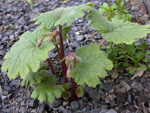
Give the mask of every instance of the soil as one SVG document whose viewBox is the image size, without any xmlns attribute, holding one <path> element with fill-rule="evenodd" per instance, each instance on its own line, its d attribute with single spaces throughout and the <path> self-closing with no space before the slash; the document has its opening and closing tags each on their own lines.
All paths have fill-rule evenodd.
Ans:
<svg viewBox="0 0 150 113">
<path fill-rule="evenodd" d="M 40 103 L 37 99 L 33 99 L 30 97 L 33 90 L 32 86 L 26 88 L 21 86 L 21 81 L 20 77 L 14 80 L 10 80 L 7 76 L 7 72 L 0 71 L 0 112 L 5 113 L 150 113 L 150 77 L 148 77 L 149 71 L 145 72 L 141 77 L 138 77 L 132 80 L 131 79 L 133 75 L 131 75 L 126 71 L 116 70 L 107 72 L 109 76 L 104 79 L 100 79 L 100 84 L 95 88 L 85 87 L 85 92 L 83 97 L 78 100 L 74 101 L 69 101 L 61 99 L 56 99 L 53 104 L 46 102 Z M 12 45 L 19 40 L 19 38 L 24 32 L 29 31 L 33 31 L 36 27 L 33 20 L 36 14 L 45 12 L 53 10 L 59 7 L 73 6 L 89 2 L 93 2 L 95 4 L 95 8 L 99 10 L 99 5 L 102 5 L 103 2 L 108 2 L 108 0 L 65 0 L 68 2 L 64 3 L 59 0 L 43 0 L 34 2 L 34 7 L 30 7 L 32 6 L 24 0 L 4 0 L 0 2 L 0 68 L 4 61 L 4 57 L 7 52 L 9 52 Z M 91 43 L 95 42 L 99 43 L 102 39 L 101 34 L 97 31 L 90 27 L 90 23 L 87 19 L 88 15 L 83 18 L 79 18 L 74 20 L 73 27 L 69 34 L 69 38 L 70 42 L 64 42 L 65 54 L 71 51 L 76 52 L 79 47 L 83 46 L 87 46 Z M 133 16 L 133 20 L 131 20 L 140 24 L 146 24 L 150 22 L 149 16 L 143 13 L 141 8 L 139 7 L 141 2 L 133 4 L 131 2 L 127 4 L 127 8 Z M 61 75 L 60 64 L 56 59 L 58 59 L 57 50 L 55 49 L 50 53 L 50 57 L 58 75 Z M 148 44 L 148 50 L 150 43 L 150 34 L 145 40 Z M 50 68 L 46 73 L 51 74 Z"/>
</svg>

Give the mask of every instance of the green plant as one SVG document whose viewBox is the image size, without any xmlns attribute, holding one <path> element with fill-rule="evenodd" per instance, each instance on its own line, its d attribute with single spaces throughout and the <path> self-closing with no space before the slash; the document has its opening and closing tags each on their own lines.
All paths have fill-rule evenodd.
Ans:
<svg viewBox="0 0 150 113">
<path fill-rule="evenodd" d="M 33 8 L 34 4 L 33 6 L 33 1 L 31 0 L 27 0 L 27 1 Z"/>
<path fill-rule="evenodd" d="M 107 39 L 108 42 L 113 42 L 117 44 L 122 43 L 127 43 L 132 44 L 136 40 L 147 35 L 150 31 L 149 32 L 150 25 L 146 25 L 140 26 L 137 24 L 129 22 L 125 22 L 121 20 L 116 20 L 116 19 L 111 22 L 107 20 L 96 10 L 92 8 L 93 4 L 89 3 L 73 7 L 61 8 L 55 9 L 54 11 L 38 14 L 35 19 L 36 23 L 41 25 L 33 32 L 27 32 L 23 34 L 20 38 L 20 40 L 13 45 L 9 53 L 5 57 L 5 62 L 3 63 L 2 70 L 4 71 L 8 71 L 7 75 L 11 78 L 15 79 L 19 74 L 23 80 L 22 85 L 27 85 L 29 84 L 34 86 L 34 90 L 31 97 L 38 98 L 42 102 L 46 100 L 52 103 L 56 97 L 57 98 L 63 96 L 65 100 L 71 96 L 71 99 L 74 100 L 76 99 L 76 92 L 78 97 L 81 97 L 83 94 L 84 86 L 87 85 L 92 87 L 96 87 L 99 83 L 99 78 L 104 78 L 107 74 L 106 70 L 110 70 L 114 67 L 112 61 L 107 58 L 107 54 L 103 51 L 99 49 Z M 87 47 L 82 47 L 78 50 L 76 54 L 71 52 L 65 57 L 64 54 L 63 40 L 65 40 L 69 31 L 71 27 L 66 24 L 73 22 L 75 18 L 79 17 L 83 17 L 85 14 L 85 9 L 90 15 L 88 19 L 91 21 L 91 26 L 95 28 L 96 30 L 100 31 L 104 39 L 102 41 L 99 45 L 96 43 L 91 44 Z M 64 82 L 58 82 L 55 76 L 56 74 L 48 55 L 49 53 L 56 46 L 62 69 L 64 78 Z M 47 61 L 51 69 L 53 75 L 50 76 L 46 74 L 46 66 L 40 66 L 41 62 L 46 60 Z M 59 30 L 55 30 L 54 32 L 50 32 L 51 29 L 56 29 L 57 26 L 59 26 Z M 60 45 L 60 51 L 58 45 Z M 63 27 L 62 25 L 67 25 Z"/>
<path fill-rule="evenodd" d="M 112 18 L 121 19 L 123 19 L 125 21 L 130 21 L 132 19 L 132 15 L 128 13 L 128 12 L 125 7 L 126 1 L 124 0 L 125 1 L 119 0 L 114 0 L 117 2 L 115 3 L 111 6 L 111 4 L 108 4 L 104 2 L 102 7 L 101 5 L 99 10 L 101 14 L 105 14 L 107 18 L 107 19 L 111 21 Z"/>
<path fill-rule="evenodd" d="M 150 51 L 147 51 L 147 43 L 143 41 L 141 42 L 143 43 L 138 42 L 134 42 L 132 45 L 124 44 L 118 44 L 120 45 L 112 44 L 111 42 L 110 46 L 102 46 L 103 49 L 106 50 L 107 54 L 108 54 L 108 58 L 112 60 L 115 68 L 120 68 L 124 67 L 125 68 L 130 67 L 130 71 L 129 69 L 130 74 L 133 74 L 136 70 L 136 68 L 141 68 L 144 72 L 147 66 L 144 66 L 147 65 L 149 63 L 150 59 L 146 57 L 146 56 L 150 54 Z M 143 65 L 144 63 L 145 65 Z"/>
</svg>

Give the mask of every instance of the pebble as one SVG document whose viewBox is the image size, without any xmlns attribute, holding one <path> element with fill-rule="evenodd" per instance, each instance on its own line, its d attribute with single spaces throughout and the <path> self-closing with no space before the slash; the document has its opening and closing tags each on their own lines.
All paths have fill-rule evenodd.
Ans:
<svg viewBox="0 0 150 113">
<path fill-rule="evenodd" d="M 63 113 L 71 113 L 73 112 L 69 109 L 63 109 Z"/>
<path fill-rule="evenodd" d="M 28 106 L 32 108 L 36 108 L 38 105 L 38 100 L 37 99 L 33 99 L 29 101 Z"/>
<path fill-rule="evenodd" d="M 75 37 L 77 41 L 81 41 L 85 38 L 84 37 L 83 35 L 80 35 Z"/>
<path fill-rule="evenodd" d="M 4 56 L 5 55 L 5 51 L 4 50 L 0 50 L 0 56 Z"/>
<path fill-rule="evenodd" d="M 114 109 L 110 109 L 107 113 L 117 113 Z"/>
<path fill-rule="evenodd" d="M 12 86 L 19 86 L 20 84 L 20 80 L 12 80 L 9 85 Z"/>
<path fill-rule="evenodd" d="M 103 90 L 109 92 L 113 87 L 108 84 L 109 83 L 103 83 L 105 84 L 101 84 L 103 85 L 101 86 Z"/>
<path fill-rule="evenodd" d="M 100 113 L 101 109 L 102 108 L 97 108 L 99 109 L 93 109 L 92 108 L 91 113 Z"/>
<path fill-rule="evenodd" d="M 93 89 L 89 87 L 86 87 L 85 89 L 85 93 L 86 93 L 95 101 L 100 101 L 101 95 L 100 97 L 100 93 L 97 93 L 99 92 L 95 90 L 97 89 Z"/>
<path fill-rule="evenodd" d="M 133 12 L 139 11 L 139 7 L 137 6 L 132 6 L 131 11 L 135 11 Z"/>
<path fill-rule="evenodd" d="M 3 86 L 3 89 L 7 91 L 11 91 L 12 89 L 8 86 Z"/>
<path fill-rule="evenodd" d="M 79 110 L 80 106 L 78 102 L 77 101 L 73 101 L 72 103 L 71 101 L 71 109 L 74 110 Z"/>
</svg>

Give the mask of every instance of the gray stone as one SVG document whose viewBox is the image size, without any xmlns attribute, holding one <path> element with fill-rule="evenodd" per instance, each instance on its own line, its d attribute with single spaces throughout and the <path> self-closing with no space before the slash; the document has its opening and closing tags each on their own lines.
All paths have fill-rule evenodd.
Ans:
<svg viewBox="0 0 150 113">
<path fill-rule="evenodd" d="M 73 101 L 71 104 L 71 109 L 74 110 L 79 110 L 80 106 L 78 102 L 77 101 Z"/>
<path fill-rule="evenodd" d="M 99 109 L 93 109 L 92 108 L 91 113 L 100 113 L 101 109 L 102 108 L 97 108 Z"/>
<path fill-rule="evenodd" d="M 139 11 L 139 7 L 137 6 L 132 6 L 131 11 Z"/>
<path fill-rule="evenodd" d="M 114 109 L 110 109 L 107 113 L 117 113 Z"/>
<path fill-rule="evenodd" d="M 12 80 L 9 85 L 12 86 L 19 86 L 20 85 L 20 81 L 18 80 Z"/>
<path fill-rule="evenodd" d="M 71 110 L 67 109 L 63 109 L 63 113 L 73 113 Z"/>
<path fill-rule="evenodd" d="M 0 56 L 4 56 L 5 55 L 5 51 L 4 50 L 0 50 Z"/>
<path fill-rule="evenodd" d="M 81 41 L 85 38 L 84 37 L 83 35 L 78 35 L 80 36 L 75 37 L 77 41 Z"/>
<path fill-rule="evenodd" d="M 11 41 L 12 40 L 14 39 L 14 35 L 10 35 L 9 37 Z"/>
<path fill-rule="evenodd" d="M 64 103 L 60 100 L 57 100 L 53 102 L 52 107 L 53 108 L 57 108 L 63 104 Z"/>
<path fill-rule="evenodd" d="M 109 83 L 106 83 L 102 84 L 102 89 L 105 91 L 109 92 L 113 87 L 108 84 Z"/>
<path fill-rule="evenodd" d="M 11 91 L 12 89 L 8 86 L 3 86 L 3 89 L 7 91 Z"/>
<path fill-rule="evenodd" d="M 100 96 L 101 98 L 100 93 L 97 93 L 99 92 L 95 89 L 89 88 L 91 87 L 86 87 L 85 89 L 85 93 L 86 93 L 95 101 L 100 101 Z"/>
<path fill-rule="evenodd" d="M 36 108 L 38 105 L 38 100 L 37 99 L 33 99 L 29 101 L 28 106 L 32 108 Z"/>
<path fill-rule="evenodd" d="M 6 36 L 2 38 L 2 42 L 4 42 L 10 39 Z"/>
</svg>

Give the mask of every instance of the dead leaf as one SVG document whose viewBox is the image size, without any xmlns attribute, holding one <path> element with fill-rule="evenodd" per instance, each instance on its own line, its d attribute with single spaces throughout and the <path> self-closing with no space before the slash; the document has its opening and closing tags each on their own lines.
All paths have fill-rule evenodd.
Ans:
<svg viewBox="0 0 150 113">
<path fill-rule="evenodd" d="M 146 6 L 144 2 L 143 1 L 140 5 L 140 7 L 139 12 L 143 14 L 148 14 Z"/>
<path fill-rule="evenodd" d="M 143 71 L 139 68 L 137 68 L 135 73 L 131 79 L 132 80 L 137 77 L 141 77 L 143 75 L 144 71 Z"/>
<path fill-rule="evenodd" d="M 112 72 L 111 76 L 113 79 L 117 79 L 117 78 L 119 75 L 118 70 L 116 68 L 113 70 L 113 74 Z"/>
</svg>

